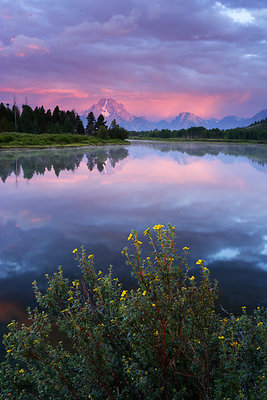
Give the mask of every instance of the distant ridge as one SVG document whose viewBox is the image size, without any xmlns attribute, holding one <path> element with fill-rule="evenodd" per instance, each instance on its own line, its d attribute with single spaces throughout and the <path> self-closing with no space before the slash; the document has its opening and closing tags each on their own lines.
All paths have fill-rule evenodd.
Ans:
<svg viewBox="0 0 267 400">
<path fill-rule="evenodd" d="M 86 124 L 86 117 L 91 110 L 97 118 L 101 114 L 103 114 L 109 126 L 114 118 L 123 127 L 129 130 L 136 131 L 158 129 L 168 129 L 173 130 L 186 129 L 197 126 L 202 126 L 208 129 L 216 128 L 223 129 L 227 129 L 239 127 L 244 127 L 267 118 L 267 109 L 262 110 L 250 118 L 240 118 L 236 116 L 227 116 L 219 120 L 213 118 L 209 119 L 203 119 L 194 114 L 187 112 L 179 113 L 172 121 L 168 122 L 164 120 L 157 122 L 147 120 L 145 117 L 137 117 L 128 112 L 123 104 L 117 102 L 111 98 L 101 98 L 98 102 L 82 113 L 81 118 L 85 126 Z"/>
</svg>

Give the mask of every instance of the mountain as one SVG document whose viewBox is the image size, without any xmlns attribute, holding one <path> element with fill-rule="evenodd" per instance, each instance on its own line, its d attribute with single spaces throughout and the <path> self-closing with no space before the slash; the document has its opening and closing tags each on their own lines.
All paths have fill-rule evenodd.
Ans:
<svg viewBox="0 0 267 400">
<path fill-rule="evenodd" d="M 194 114 L 187 112 L 180 113 L 170 122 L 163 120 L 157 122 L 148 120 L 144 117 L 138 117 L 133 115 L 127 111 L 122 103 L 117 103 L 113 98 L 101 98 L 98 103 L 93 105 L 80 116 L 85 126 L 87 122 L 86 118 L 89 112 L 92 111 L 96 118 L 102 113 L 105 118 L 109 126 L 114 118 L 118 124 L 131 131 L 136 131 L 158 129 L 168 129 L 173 130 L 186 129 L 197 126 L 202 126 L 208 129 L 216 128 L 223 129 L 229 129 L 239 127 L 244 127 L 267 118 L 267 108 L 249 118 L 242 118 L 235 116 L 227 116 L 219 120 L 213 118 L 207 119 L 203 119 Z"/>
<path fill-rule="evenodd" d="M 116 119 L 116 122 L 122 126 L 127 127 L 124 125 L 127 125 L 133 121 L 135 117 L 127 111 L 122 103 L 117 103 L 114 99 L 108 98 L 110 99 L 101 98 L 98 103 L 93 105 L 80 116 L 86 126 L 86 118 L 89 112 L 93 112 L 96 118 L 101 114 L 105 117 L 108 125 L 110 125 L 113 119 Z"/>
<path fill-rule="evenodd" d="M 187 129 L 194 126 L 206 126 L 206 122 L 202 119 L 194 114 L 188 112 L 185 112 L 181 113 L 172 121 L 169 123 L 171 129 Z"/>
</svg>

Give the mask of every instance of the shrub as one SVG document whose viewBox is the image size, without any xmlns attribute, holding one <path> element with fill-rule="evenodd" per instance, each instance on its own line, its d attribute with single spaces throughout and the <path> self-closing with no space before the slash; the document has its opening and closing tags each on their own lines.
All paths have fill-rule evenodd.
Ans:
<svg viewBox="0 0 267 400">
<path fill-rule="evenodd" d="M 184 247 L 182 254 L 178 255 L 174 245 L 175 231 L 170 224 L 166 230 L 161 224 L 153 227 L 156 235 L 156 240 L 148 229 L 143 233 L 153 249 L 149 257 L 142 258 L 142 244 L 136 231 L 132 231 L 128 239 L 134 247 L 134 254 L 130 255 L 126 247 L 123 251 L 137 281 L 139 288 L 130 291 L 123 289 L 117 278 L 113 278 L 111 269 L 107 275 L 94 270 L 94 255 L 87 256 L 85 250 L 74 250 L 81 272 L 81 279 L 70 282 L 64 276 L 61 268 L 52 276 L 47 275 L 48 287 L 45 293 L 40 292 L 35 281 L 33 285 L 39 308 L 29 312 L 30 326 L 20 326 L 14 321 L 9 324 L 9 332 L 3 340 L 7 352 L 6 361 L 1 365 L 0 386 L 3 398 L 20 399 L 183 399 L 264 399 L 264 347 L 266 312 L 259 307 L 252 316 L 247 315 L 245 307 L 239 317 L 230 314 L 225 317 L 216 311 L 217 283 L 210 283 L 209 272 L 203 259 L 197 262 L 201 270 L 201 280 L 197 283 L 195 277 L 190 275 L 187 260 L 188 247 Z M 50 336 L 57 331 L 63 340 L 54 343 Z"/>
</svg>

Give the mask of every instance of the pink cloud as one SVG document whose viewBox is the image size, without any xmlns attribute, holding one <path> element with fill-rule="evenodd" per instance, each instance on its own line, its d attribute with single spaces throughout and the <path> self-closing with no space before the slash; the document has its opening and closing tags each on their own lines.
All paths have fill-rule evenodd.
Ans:
<svg viewBox="0 0 267 400">
<path fill-rule="evenodd" d="M 154 3 L 148 0 L 111 1 L 103 0 L 101 10 L 97 3 L 81 0 L 78 5 L 69 1 L 67 5 L 61 1 L 44 3 L 36 1 L 34 6 L 9 2 L 0 17 L 1 31 L 0 54 L 1 60 L 0 67 L 1 83 L 3 87 L 14 87 L 11 92 L 0 90 L 1 101 L 10 102 L 15 93 L 22 94 L 18 102 L 23 103 L 25 94 L 33 106 L 42 104 L 49 109 L 58 104 L 61 108 L 74 108 L 80 111 L 87 109 L 106 93 L 125 105 L 129 112 L 138 116 L 142 115 L 155 119 L 174 117 L 179 112 L 188 111 L 203 117 L 222 117 L 228 114 L 250 116 L 267 106 L 266 83 L 267 78 L 266 67 L 266 3 L 259 0 L 243 2 L 243 8 L 254 17 L 249 25 L 238 22 L 221 12 L 220 7 L 210 1 L 189 0 L 182 4 L 174 0 L 158 0 Z M 227 5 L 230 13 L 236 12 L 236 2 L 230 0 Z"/>
<path fill-rule="evenodd" d="M 20 34 L 10 39 L 10 44 L 3 47 L 2 50 L 2 54 L 5 56 L 12 56 L 12 55 L 25 57 L 25 53 L 26 54 L 37 51 L 47 53 L 51 52 L 50 51 L 46 42 L 45 41 L 35 37 L 29 37 L 23 34 Z"/>
</svg>

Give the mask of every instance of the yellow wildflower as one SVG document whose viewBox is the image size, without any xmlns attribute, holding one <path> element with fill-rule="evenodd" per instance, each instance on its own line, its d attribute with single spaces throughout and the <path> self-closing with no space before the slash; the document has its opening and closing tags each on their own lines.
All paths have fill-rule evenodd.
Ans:
<svg viewBox="0 0 267 400">
<path fill-rule="evenodd" d="M 78 249 L 76 248 L 71 252 L 75 254 L 76 252 L 77 254 Z"/>
<path fill-rule="evenodd" d="M 155 307 L 156 306 L 153 302 L 152 306 Z"/>
<path fill-rule="evenodd" d="M 196 264 L 200 264 L 205 263 L 205 260 L 203 260 L 199 259 L 196 263 Z"/>
<path fill-rule="evenodd" d="M 158 230 L 159 230 L 165 226 L 163 225 L 157 224 L 159 225 L 156 225 L 152 228 L 157 231 Z"/>
<path fill-rule="evenodd" d="M 157 330 L 154 334 L 156 337 L 158 335 L 158 331 Z"/>
<path fill-rule="evenodd" d="M 145 236 L 149 234 L 150 232 L 148 227 L 144 232 L 144 234 Z"/>
<path fill-rule="evenodd" d="M 263 325 L 263 322 L 260 322 L 256 325 L 259 326 Z"/>
<path fill-rule="evenodd" d="M 145 290 L 142 294 L 144 297 L 146 295 L 146 291 Z"/>
<path fill-rule="evenodd" d="M 92 254 L 91 253 L 88 257 L 89 260 L 94 258 L 94 255 Z"/>
<path fill-rule="evenodd" d="M 194 281 L 195 277 L 193 276 L 190 278 L 189 279 L 190 281 Z"/>
<path fill-rule="evenodd" d="M 189 250 L 189 247 L 185 247 L 187 246 L 183 247 L 183 251 L 187 252 L 185 251 Z"/>
<path fill-rule="evenodd" d="M 137 240 L 136 238 L 135 243 L 136 243 L 140 245 L 142 244 L 142 242 Z"/>
<path fill-rule="evenodd" d="M 259 346 L 256 350 L 258 350 L 256 351 L 260 350 L 261 347 Z"/>
<path fill-rule="evenodd" d="M 123 290 L 121 294 L 121 298 L 120 299 L 121 301 L 124 300 L 125 295 L 126 297 L 127 291 L 128 290 Z"/>
<path fill-rule="evenodd" d="M 128 235 L 128 240 L 130 240 L 134 237 L 133 236 L 131 232 L 129 236 Z"/>
<path fill-rule="evenodd" d="M 148 262 L 150 259 L 150 257 L 147 257 Z"/>
<path fill-rule="evenodd" d="M 222 340 L 226 337 L 223 336 L 218 336 L 218 339 Z"/>
</svg>

